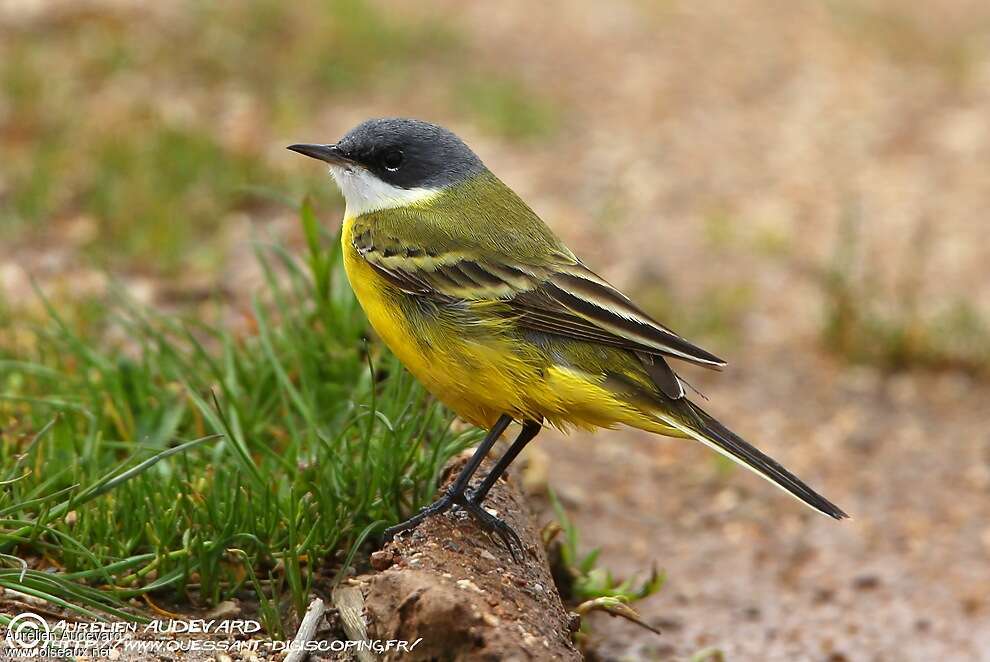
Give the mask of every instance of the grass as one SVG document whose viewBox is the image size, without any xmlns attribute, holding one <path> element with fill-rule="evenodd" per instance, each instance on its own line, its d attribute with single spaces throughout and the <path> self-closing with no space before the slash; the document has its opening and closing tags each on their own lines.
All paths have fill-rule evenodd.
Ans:
<svg viewBox="0 0 990 662">
<path fill-rule="evenodd" d="M 255 602 L 270 633 L 276 635 L 298 614 L 313 583 L 343 570 L 364 541 L 432 496 L 438 467 L 475 437 L 450 431 L 450 417 L 382 350 L 365 342 L 365 324 L 335 260 L 306 211 L 309 257 L 301 264 L 275 245 L 258 252 L 268 283 L 247 311 L 217 302 L 211 321 L 175 319 L 138 306 L 118 292 L 110 301 L 75 301 L 69 293 L 44 301 L 43 317 L 0 304 L 0 584 L 91 615 L 99 612 L 140 617 L 141 598 L 204 608 L 236 595 Z M 517 80 L 472 62 L 469 46 L 442 17 L 409 18 L 365 0 L 287 3 L 255 0 L 242 3 L 188 3 L 179 8 L 74 6 L 3 14 L 0 44 L 0 231 L 8 245 L 39 244 L 107 270 L 138 269 L 154 278 L 220 272 L 230 218 L 241 214 L 260 221 L 283 212 L 280 201 L 315 191 L 317 205 L 340 203 L 321 169 L 304 166 L 281 149 L 289 137 L 320 123 L 337 106 L 353 108 L 370 99 L 403 98 L 428 76 L 436 89 L 436 107 L 508 139 L 528 140 L 548 135 L 556 110 Z M 248 328 L 234 331 L 228 320 L 244 318 Z"/>
<path fill-rule="evenodd" d="M 678 333 L 716 353 L 728 354 L 739 345 L 741 325 L 745 313 L 751 305 L 754 296 L 752 287 L 746 283 L 734 283 L 714 285 L 706 288 L 702 295 L 693 300 L 683 300 L 675 297 L 664 283 L 653 282 L 635 286 L 636 299 L 649 314 L 669 325 Z"/>
<path fill-rule="evenodd" d="M 62 7 L 0 26 L 0 146 L 5 158 L 0 183 L 0 230 L 5 237 L 65 235 L 60 223 L 84 218 L 92 229 L 78 246 L 92 261 L 107 269 L 138 266 L 171 275 L 188 269 L 191 261 L 209 272 L 216 249 L 211 240 L 234 213 L 262 219 L 273 205 L 271 191 L 287 191 L 294 200 L 311 191 L 323 199 L 334 194 L 319 168 L 303 168 L 280 148 L 339 107 L 361 107 L 384 97 L 402 99 L 420 87 L 427 76 L 436 92 L 436 105 L 507 139 L 529 139 L 547 134 L 554 121 L 554 108 L 521 82 L 473 63 L 468 45 L 443 18 L 398 16 L 367 0 L 285 3 L 271 0 L 234 3 L 188 3 L 173 9 Z"/>
<path fill-rule="evenodd" d="M 861 256 L 860 219 L 854 209 L 850 209 L 843 222 L 831 262 L 819 276 L 825 300 L 821 341 L 829 351 L 849 362 L 875 366 L 888 371 L 915 369 L 956 370 L 977 376 L 990 376 L 990 322 L 968 301 L 961 298 L 936 307 L 925 304 L 920 289 L 924 281 L 925 257 L 931 239 L 918 232 L 894 297 L 883 296 L 866 259 Z"/>
<path fill-rule="evenodd" d="M 236 595 L 254 602 L 270 635 L 283 636 L 286 623 L 300 616 L 315 581 L 343 573 L 364 541 L 429 499 L 443 463 L 475 439 L 474 432 L 454 434 L 450 418 L 389 355 L 365 343 L 365 322 L 341 273 L 338 251 L 328 247 L 308 206 L 301 211 L 310 252 L 302 262 L 275 245 L 257 250 L 266 277 L 266 288 L 252 301 L 250 330 L 236 334 L 221 324 L 164 317 L 117 298 L 117 303 L 69 318 L 49 302 L 47 321 L 29 327 L 6 320 L 6 329 L 20 329 L 0 343 L 0 504 L 0 585 L 88 615 L 98 612 L 141 618 L 132 601 L 142 595 L 205 608 Z"/>
<path fill-rule="evenodd" d="M 665 580 L 665 575 L 654 568 L 647 579 L 637 586 L 636 579 L 618 580 L 606 569 L 598 566 L 599 548 L 583 555 L 579 552 L 580 544 L 579 533 L 556 496 L 552 491 L 548 494 L 558 523 L 544 532 L 544 542 L 548 546 L 562 534 L 562 540 L 553 546 L 554 566 L 559 572 L 555 579 L 565 599 L 580 602 L 602 598 L 616 598 L 624 602 L 629 603 L 644 599 L 660 590 Z"/>
<path fill-rule="evenodd" d="M 270 203 L 258 188 L 299 192 L 301 182 L 313 190 L 329 191 L 285 172 L 287 161 L 270 158 L 271 143 L 350 91 L 387 83 L 385 72 L 401 73 L 449 50 L 454 39 L 439 22 L 395 22 L 363 0 L 303 3 L 256 2 L 190 4 L 181 12 L 67 9 L 46 15 L 44 20 L 9 26 L 0 48 L 0 96 L 8 102 L 0 118 L 0 140 L 5 152 L 6 180 L 0 188 L 0 228 L 7 232 L 86 215 L 100 226 L 86 247 L 92 257 L 112 265 L 151 258 L 157 268 L 171 273 L 188 264 L 186 252 L 216 231 L 231 213 L 262 208 Z"/>
<path fill-rule="evenodd" d="M 988 26 L 983 22 L 969 21 L 955 25 L 950 21 L 938 23 L 941 29 L 933 29 L 926 12 L 906 10 L 895 3 L 875 5 L 847 0 L 829 0 L 824 7 L 842 35 L 855 42 L 859 47 L 873 50 L 890 60 L 939 72 L 946 81 L 959 87 L 972 81 L 979 71 L 979 45 Z"/>
<path fill-rule="evenodd" d="M 129 141 L 101 143 L 94 146 L 93 176 L 82 194 L 82 213 L 103 220 L 103 228 L 124 254 L 141 255 L 155 254 L 159 263 L 177 266 L 188 260 L 187 251 L 197 237 L 218 229 L 226 214 L 240 206 L 250 205 L 256 198 L 248 187 L 253 183 L 276 177 L 252 156 L 228 152 L 211 136 L 188 129 L 182 130 L 165 126 L 152 126 Z M 134 210 L 140 210 L 141 232 L 132 232 L 135 217 Z M 188 222 L 174 223 L 178 218 L 187 218 Z"/>
<path fill-rule="evenodd" d="M 556 106 L 534 94 L 518 81 L 496 76 L 472 76 L 461 81 L 457 88 L 460 107 L 475 118 L 481 126 L 492 133 L 514 140 L 529 141 L 551 136 L 558 126 L 560 118 Z"/>
<path fill-rule="evenodd" d="M 595 549 L 583 555 L 579 552 L 580 542 L 578 530 L 568 516 L 554 492 L 550 490 L 549 495 L 557 521 L 549 525 L 542 532 L 543 543 L 547 550 L 554 580 L 563 600 L 573 606 L 575 612 L 582 616 L 598 611 L 626 619 L 656 634 L 661 634 L 656 628 L 643 620 L 631 605 L 659 592 L 667 576 L 654 567 L 648 578 L 638 585 L 635 577 L 620 581 L 607 569 L 599 565 L 600 549 Z M 577 637 L 579 641 L 586 639 L 588 628 L 584 622 Z"/>
</svg>

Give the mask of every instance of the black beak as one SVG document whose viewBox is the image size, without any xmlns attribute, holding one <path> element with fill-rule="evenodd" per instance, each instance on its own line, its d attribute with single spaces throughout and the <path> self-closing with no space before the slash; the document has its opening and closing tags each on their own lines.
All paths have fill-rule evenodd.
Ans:
<svg viewBox="0 0 990 662">
<path fill-rule="evenodd" d="M 351 159 L 347 158 L 334 144 L 293 144 L 286 148 L 296 152 L 328 163 L 341 165 L 351 163 Z"/>
</svg>

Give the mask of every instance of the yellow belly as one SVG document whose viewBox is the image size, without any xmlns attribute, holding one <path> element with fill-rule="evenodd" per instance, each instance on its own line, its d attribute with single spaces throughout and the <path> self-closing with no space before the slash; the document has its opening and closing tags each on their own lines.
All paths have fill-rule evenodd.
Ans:
<svg viewBox="0 0 990 662">
<path fill-rule="evenodd" d="M 618 397 L 603 385 L 604 376 L 589 375 L 573 368 L 556 365 L 534 347 L 497 332 L 498 322 L 493 320 L 492 334 L 477 333 L 467 338 L 455 330 L 439 327 L 435 329 L 413 328 L 396 302 L 397 291 L 358 254 L 351 243 L 354 219 L 345 219 L 342 237 L 344 264 L 349 281 L 374 330 L 405 366 L 429 391 L 467 422 L 487 429 L 504 413 L 516 419 L 544 420 L 558 428 L 579 427 L 585 428 L 610 427 L 622 423 L 663 433 L 671 431 L 653 416 Z"/>
<path fill-rule="evenodd" d="M 455 336 L 438 343 L 420 337 L 411 327 L 395 301 L 393 286 L 379 275 L 353 248 L 349 240 L 351 223 L 346 221 L 342 238 L 345 271 L 357 298 L 376 333 L 415 377 L 432 393 L 465 420 L 480 427 L 490 427 L 504 411 L 508 411 L 517 387 L 506 378 L 505 360 L 481 345 L 470 350 Z M 524 379 L 533 375 L 519 374 L 519 378 Z"/>
</svg>

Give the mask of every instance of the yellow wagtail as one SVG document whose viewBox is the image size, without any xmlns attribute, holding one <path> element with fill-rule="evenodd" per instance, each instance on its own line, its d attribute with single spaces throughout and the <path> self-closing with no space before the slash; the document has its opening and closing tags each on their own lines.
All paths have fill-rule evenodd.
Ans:
<svg viewBox="0 0 990 662">
<path fill-rule="evenodd" d="M 668 362 L 670 358 L 720 370 L 726 363 L 657 322 L 579 260 L 511 189 L 501 182 L 457 136 L 442 127 L 412 119 L 373 119 L 360 124 L 335 144 L 295 144 L 288 149 L 326 162 L 346 201 L 342 240 L 346 275 L 374 329 L 411 372 L 439 399 L 465 420 L 490 431 L 452 486 L 440 499 L 410 519 L 385 531 L 387 538 L 455 505 L 468 511 L 486 530 L 496 532 L 510 549 L 519 540 L 509 526 L 480 507 L 490 488 L 545 422 L 559 429 L 612 427 L 619 423 L 668 436 L 696 439 L 751 470 L 820 512 L 840 520 L 848 515 L 772 459 L 739 437 L 687 398 L 681 381 Z M 499 436 L 514 419 L 523 425 L 519 436 L 477 488 L 468 490 L 472 476 Z"/>
</svg>

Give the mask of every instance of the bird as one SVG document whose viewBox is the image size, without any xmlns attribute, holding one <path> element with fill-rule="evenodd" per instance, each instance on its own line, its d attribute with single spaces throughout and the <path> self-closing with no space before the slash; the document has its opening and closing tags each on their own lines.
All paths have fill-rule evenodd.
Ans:
<svg viewBox="0 0 990 662">
<path fill-rule="evenodd" d="M 665 436 L 696 440 L 750 470 L 817 511 L 838 520 L 849 515 L 693 402 L 675 368 L 678 361 L 721 371 L 727 363 L 657 321 L 578 258 L 538 215 L 454 133 L 436 124 L 410 118 L 378 118 L 362 122 L 334 143 L 295 143 L 287 149 L 325 162 L 346 203 L 341 236 L 344 269 L 350 284 L 373 329 L 410 372 L 458 417 L 488 432 L 456 478 L 434 503 L 384 532 L 387 540 L 448 509 L 463 509 L 510 549 L 523 547 L 513 529 L 482 506 L 485 497 L 520 452 L 546 425 L 565 431 L 629 426 Z M 470 484 L 486 455 L 513 421 L 522 425 L 517 437 L 478 485 Z"/>
</svg>

